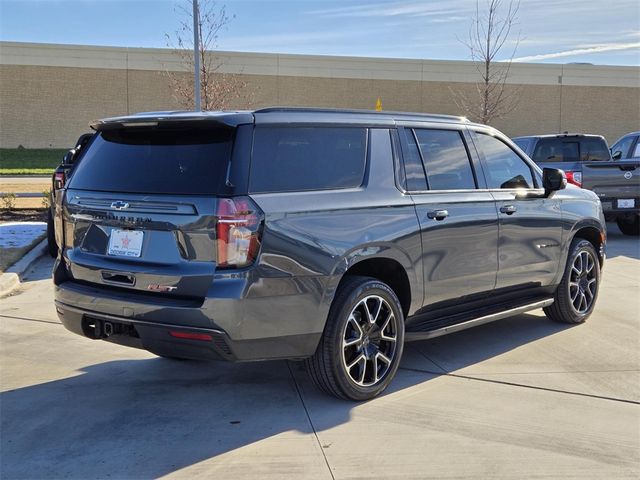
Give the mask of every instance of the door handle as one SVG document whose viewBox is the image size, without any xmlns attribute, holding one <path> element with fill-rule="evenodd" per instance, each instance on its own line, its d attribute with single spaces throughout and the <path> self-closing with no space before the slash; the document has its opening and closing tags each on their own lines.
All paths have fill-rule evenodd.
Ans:
<svg viewBox="0 0 640 480">
<path fill-rule="evenodd" d="M 436 210 L 432 211 L 429 211 L 426 216 L 430 219 L 434 219 L 438 221 L 442 220 L 449 216 L 449 212 L 446 210 Z"/>
<path fill-rule="evenodd" d="M 500 208 L 500 212 L 509 215 L 511 215 L 517 211 L 517 207 L 514 205 L 505 205 L 501 207 Z"/>
</svg>

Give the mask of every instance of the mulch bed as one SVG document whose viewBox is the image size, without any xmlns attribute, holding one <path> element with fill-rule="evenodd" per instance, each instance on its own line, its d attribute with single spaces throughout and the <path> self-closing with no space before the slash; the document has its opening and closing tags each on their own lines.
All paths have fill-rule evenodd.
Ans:
<svg viewBox="0 0 640 480">
<path fill-rule="evenodd" d="M 38 221 L 47 222 L 47 209 L 20 209 L 8 210 L 2 209 L 0 212 L 0 222 L 15 222 Z"/>
</svg>

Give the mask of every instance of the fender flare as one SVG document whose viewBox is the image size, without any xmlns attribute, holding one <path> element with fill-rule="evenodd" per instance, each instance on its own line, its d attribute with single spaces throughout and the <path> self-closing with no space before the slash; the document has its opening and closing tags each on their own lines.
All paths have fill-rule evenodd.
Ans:
<svg viewBox="0 0 640 480">
<path fill-rule="evenodd" d="M 419 276 L 422 272 L 421 268 L 415 268 L 421 266 L 420 259 L 416 262 L 412 262 L 408 253 L 387 242 L 377 242 L 370 244 L 357 246 L 347 251 L 337 259 L 332 269 L 323 293 L 322 304 L 328 308 L 331 304 L 337 288 L 345 273 L 354 266 L 366 260 L 377 259 L 391 260 L 397 262 L 404 270 L 409 281 L 412 306 L 417 300 L 421 302 L 423 298 L 422 280 Z"/>
<path fill-rule="evenodd" d="M 569 246 L 574 239 L 578 231 L 584 228 L 593 228 L 605 235 L 605 244 L 606 242 L 606 226 L 596 219 L 592 218 L 583 218 L 574 223 L 563 238 L 562 252 L 559 271 L 554 283 L 559 283 L 561 280 L 563 275 L 569 252 Z M 597 252 L 602 262 L 604 259 L 604 251 L 602 252 Z"/>
</svg>

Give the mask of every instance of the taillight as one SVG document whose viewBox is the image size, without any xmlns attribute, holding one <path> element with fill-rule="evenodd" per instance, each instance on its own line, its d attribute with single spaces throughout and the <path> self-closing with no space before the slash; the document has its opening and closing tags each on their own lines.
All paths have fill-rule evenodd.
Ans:
<svg viewBox="0 0 640 480">
<path fill-rule="evenodd" d="M 217 227 L 217 268 L 237 268 L 251 265 L 255 260 L 259 252 L 261 236 L 261 227 L 263 215 L 258 206 L 248 197 L 218 198 L 217 209 L 218 222 Z"/>
<path fill-rule="evenodd" d="M 65 183 L 65 176 L 64 172 L 56 172 L 54 176 L 54 187 L 57 191 L 58 190 L 63 188 Z"/>
<path fill-rule="evenodd" d="M 213 339 L 212 335 L 201 333 L 196 333 L 176 331 L 169 331 L 169 335 L 176 338 L 194 340 L 208 341 L 212 341 Z"/>
<path fill-rule="evenodd" d="M 579 187 L 583 186 L 582 185 L 582 172 L 580 171 L 565 171 L 567 182 L 575 185 Z"/>
</svg>

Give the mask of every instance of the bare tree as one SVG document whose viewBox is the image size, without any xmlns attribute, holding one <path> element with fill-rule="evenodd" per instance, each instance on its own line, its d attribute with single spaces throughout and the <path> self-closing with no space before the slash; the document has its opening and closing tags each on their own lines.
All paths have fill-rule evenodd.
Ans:
<svg viewBox="0 0 640 480">
<path fill-rule="evenodd" d="M 251 102 L 251 94 L 246 91 L 247 84 L 238 75 L 221 72 L 223 62 L 215 53 L 220 35 L 236 16 L 229 16 L 225 5 L 218 5 L 214 0 L 200 0 L 196 21 L 200 36 L 199 53 L 202 110 L 222 110 L 230 107 L 231 103 L 239 99 L 240 103 L 249 106 Z M 174 50 L 185 70 L 194 71 L 193 38 L 194 14 L 191 0 L 182 0 L 175 8 L 180 17 L 179 29 L 172 34 L 165 34 L 167 46 Z M 193 76 L 175 72 L 165 71 L 176 101 L 185 109 L 193 109 L 195 105 Z"/>
<path fill-rule="evenodd" d="M 462 42 L 468 47 L 472 59 L 475 63 L 480 79 L 476 84 L 473 92 L 458 90 L 453 91 L 456 104 L 471 119 L 487 124 L 495 119 L 503 117 L 515 109 L 518 103 L 519 89 L 513 86 L 508 88 L 506 83 L 510 73 L 510 69 L 520 38 L 517 34 L 514 42 L 514 47 L 507 61 L 499 61 L 498 56 L 505 45 L 510 39 L 512 28 L 516 24 L 519 7 L 519 0 L 510 0 L 505 4 L 500 0 L 486 0 L 486 10 L 481 11 L 480 2 L 476 0 L 476 11 L 469 30 L 468 40 Z"/>
</svg>

